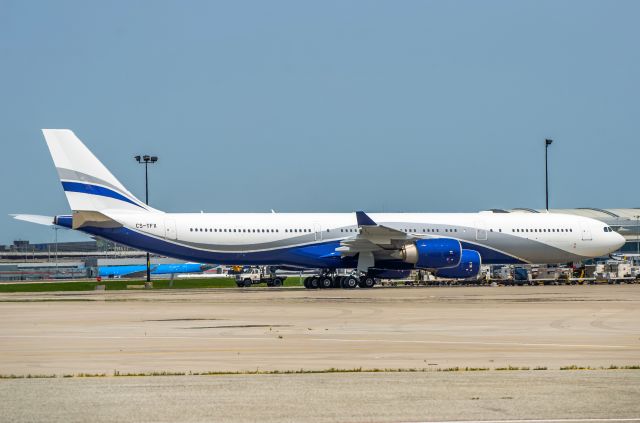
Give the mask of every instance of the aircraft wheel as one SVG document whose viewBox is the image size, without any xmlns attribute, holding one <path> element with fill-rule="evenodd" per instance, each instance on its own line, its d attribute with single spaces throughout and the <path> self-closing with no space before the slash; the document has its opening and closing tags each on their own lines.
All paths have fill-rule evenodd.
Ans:
<svg viewBox="0 0 640 423">
<path fill-rule="evenodd" d="M 332 287 L 332 279 L 329 277 L 325 277 L 320 277 L 319 280 L 318 284 L 319 288 L 327 289 Z"/>
<path fill-rule="evenodd" d="M 307 288 L 310 289 L 318 289 L 318 278 L 316 277 L 309 277 L 307 283 Z"/>
<path fill-rule="evenodd" d="M 348 276 L 343 279 L 342 283 L 342 287 L 346 289 L 353 289 L 357 287 L 358 285 L 358 279 L 354 276 Z"/>
<path fill-rule="evenodd" d="M 340 281 L 341 283 L 341 277 L 336 276 L 336 277 L 331 278 L 332 280 L 331 288 L 340 288 L 341 286 Z"/>
<path fill-rule="evenodd" d="M 307 289 L 311 289 L 309 284 L 310 280 L 310 277 L 307 277 L 303 279 L 303 286 Z"/>
<path fill-rule="evenodd" d="M 360 288 L 372 288 L 375 284 L 375 279 L 369 276 L 365 276 L 360 279 L 360 280 L 358 284 Z"/>
</svg>

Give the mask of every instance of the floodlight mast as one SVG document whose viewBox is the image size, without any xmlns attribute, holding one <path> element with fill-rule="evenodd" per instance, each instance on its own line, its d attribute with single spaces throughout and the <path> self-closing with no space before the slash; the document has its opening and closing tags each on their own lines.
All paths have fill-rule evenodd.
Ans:
<svg viewBox="0 0 640 423">
<path fill-rule="evenodd" d="M 158 162 L 158 157 L 156 156 L 145 155 L 141 156 L 137 155 L 133 158 L 140 164 L 145 164 L 145 204 L 149 205 L 149 195 L 148 172 L 148 164 L 152 164 Z M 150 255 L 148 251 L 146 254 L 146 281 L 149 282 L 151 281 L 150 268 Z"/>
</svg>

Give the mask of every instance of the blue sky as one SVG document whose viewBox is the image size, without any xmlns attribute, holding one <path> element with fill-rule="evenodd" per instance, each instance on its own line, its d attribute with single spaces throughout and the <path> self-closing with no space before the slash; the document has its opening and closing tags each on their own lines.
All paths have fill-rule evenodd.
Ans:
<svg viewBox="0 0 640 423">
<path fill-rule="evenodd" d="M 161 158 L 151 170 L 151 204 L 165 211 L 354 211 L 473 211 L 497 207 L 544 207 L 544 137 L 556 140 L 550 150 L 551 207 L 638 207 L 638 159 L 640 155 L 640 24 L 640 1 L 313 1 L 0 1 L 0 113 L 2 125 L 0 164 L 0 244 L 17 239 L 52 240 L 52 230 L 12 220 L 7 213 L 61 214 L 69 210 L 39 128 L 71 128 L 133 193 L 144 197 L 143 169 L 133 161 L 134 154 L 151 153 Z M 60 239 L 74 239 L 70 232 Z"/>
</svg>

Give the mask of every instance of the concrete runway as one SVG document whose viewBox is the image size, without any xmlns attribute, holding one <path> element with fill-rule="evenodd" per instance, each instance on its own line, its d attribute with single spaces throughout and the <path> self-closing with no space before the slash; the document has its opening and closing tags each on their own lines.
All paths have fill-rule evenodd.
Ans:
<svg viewBox="0 0 640 423">
<path fill-rule="evenodd" d="M 371 290 L 229 289 L 157 291 L 0 294 L 0 375 L 106 373 L 106 378 L 0 379 L 0 420 L 21 421 L 39 420 L 80 421 L 90 418 L 99 421 L 194 421 L 213 420 L 236 421 L 404 421 L 493 419 L 640 418 L 640 370 L 559 371 L 560 366 L 627 366 L 640 364 L 640 285 L 588 286 L 431 288 L 378 288 Z M 140 377 L 112 377 L 113 373 L 284 370 L 319 369 L 402 369 L 414 368 L 430 370 L 423 373 L 349 373 L 274 375 Z M 453 366 L 495 368 L 510 366 L 547 367 L 541 371 L 433 372 Z"/>
<path fill-rule="evenodd" d="M 236 422 L 397 422 L 486 420 L 501 421 L 519 419 L 526 423 L 533 419 L 540 423 L 548 423 L 561 419 L 562 423 L 601 421 L 626 421 L 640 417 L 638 370 L 616 371 L 518 371 L 464 372 L 324 374 L 236 376 L 119 377 L 97 378 L 9 380 L 0 382 L 1 421 L 94 422 L 198 422 L 213 421 Z"/>
<path fill-rule="evenodd" d="M 568 365 L 599 366 L 640 364 L 640 285 L 591 286 L 432 288 L 397 288 L 365 290 L 229 289 L 183 291 L 105 292 L 20 294 L 0 294 L 0 374 L 43 374 L 166 371 L 226 371 L 349 368 L 405 368 L 535 366 L 554 368 Z"/>
</svg>

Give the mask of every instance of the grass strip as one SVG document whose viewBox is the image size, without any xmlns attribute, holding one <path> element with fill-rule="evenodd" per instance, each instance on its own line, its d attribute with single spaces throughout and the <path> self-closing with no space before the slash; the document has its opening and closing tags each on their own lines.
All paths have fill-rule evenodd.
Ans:
<svg viewBox="0 0 640 423">
<path fill-rule="evenodd" d="M 70 291 L 91 291 L 95 290 L 97 285 L 105 285 L 105 290 L 127 290 L 127 285 L 143 285 L 146 280 L 132 280 L 108 279 L 101 282 L 76 281 L 43 283 L 23 282 L 13 284 L 0 284 L 0 293 L 39 292 Z M 179 278 L 181 279 L 174 279 L 172 284 L 170 280 L 153 280 L 153 290 L 164 289 L 195 289 L 218 288 L 237 288 L 234 278 L 221 278 L 199 279 Z M 302 286 L 299 277 L 287 278 L 284 282 L 284 287 L 295 287 Z M 255 286 L 266 286 L 264 284 Z"/>
<path fill-rule="evenodd" d="M 530 367 L 509 366 L 496 368 L 480 367 L 421 368 L 332 368 L 315 370 L 311 369 L 283 370 L 263 370 L 225 371 L 182 372 L 162 371 L 140 372 L 121 372 L 115 369 L 111 375 L 104 373 L 83 373 L 58 375 L 54 374 L 32 374 L 22 375 L 10 374 L 0 375 L 0 379 L 23 379 L 60 378 L 84 378 L 107 377 L 142 377 L 165 376 L 214 376 L 237 375 L 274 375 L 307 374 L 352 373 L 418 373 L 451 372 L 516 371 L 530 371 Z M 640 370 L 640 365 L 613 365 L 606 367 L 602 366 L 598 367 L 570 365 L 571 366 L 563 366 L 556 370 Z M 538 366 L 533 368 L 533 371 L 552 370 L 546 367 Z"/>
</svg>

